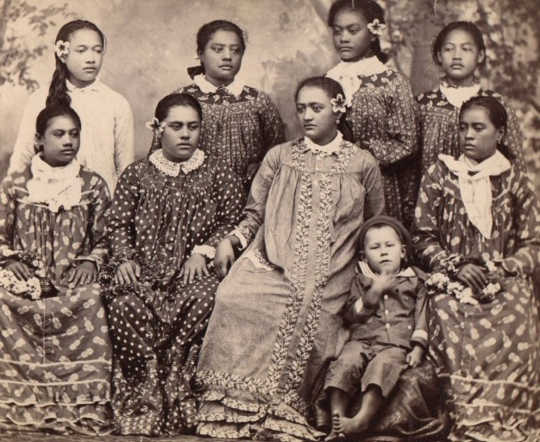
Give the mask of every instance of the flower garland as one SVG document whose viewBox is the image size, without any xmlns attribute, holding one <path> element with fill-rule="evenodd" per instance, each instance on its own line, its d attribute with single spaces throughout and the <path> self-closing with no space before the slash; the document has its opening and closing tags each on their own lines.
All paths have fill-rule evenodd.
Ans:
<svg viewBox="0 0 540 442">
<path fill-rule="evenodd" d="M 42 261 L 33 257 L 27 253 L 20 253 L 16 259 L 30 267 L 34 275 L 27 280 L 21 280 L 17 278 L 13 272 L 7 269 L 0 269 L 0 286 L 15 295 L 19 295 L 30 300 L 39 300 L 42 296 L 44 289 L 49 288 L 50 284 L 46 277 L 46 272 L 44 264 Z"/>
</svg>

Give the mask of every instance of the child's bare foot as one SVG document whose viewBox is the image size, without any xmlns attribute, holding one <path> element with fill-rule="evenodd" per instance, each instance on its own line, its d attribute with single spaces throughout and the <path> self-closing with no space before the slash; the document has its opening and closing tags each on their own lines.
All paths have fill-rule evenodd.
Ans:
<svg viewBox="0 0 540 442">
<path fill-rule="evenodd" d="M 338 430 L 336 429 L 339 428 L 340 424 L 341 415 L 338 413 L 333 413 L 332 416 L 332 429 L 331 431 L 325 439 L 325 442 L 341 442 L 345 441 L 345 434 Z"/>
<path fill-rule="evenodd" d="M 351 418 L 340 416 L 336 424 L 333 423 L 333 431 L 343 435 L 347 436 L 364 432 L 368 429 L 368 422 L 360 416 L 357 415 Z"/>
</svg>

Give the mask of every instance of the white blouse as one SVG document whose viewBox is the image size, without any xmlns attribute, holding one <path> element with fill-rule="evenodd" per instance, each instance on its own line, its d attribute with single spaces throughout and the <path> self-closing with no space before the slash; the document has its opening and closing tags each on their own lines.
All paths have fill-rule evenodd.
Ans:
<svg viewBox="0 0 540 442">
<path fill-rule="evenodd" d="M 80 148 L 76 159 L 89 169 L 101 175 L 108 185 L 110 191 L 113 192 L 119 176 L 126 166 L 134 161 L 134 141 L 133 114 L 129 103 L 123 96 L 98 80 L 85 88 L 77 88 L 67 80 L 67 87 L 71 100 L 71 105 L 80 117 L 82 123 Z M 17 138 L 10 161 L 8 173 L 24 170 L 30 163 L 35 154 L 34 147 L 36 118 L 40 111 L 44 108 L 49 88 L 38 90 L 29 98 L 22 117 Z"/>
</svg>

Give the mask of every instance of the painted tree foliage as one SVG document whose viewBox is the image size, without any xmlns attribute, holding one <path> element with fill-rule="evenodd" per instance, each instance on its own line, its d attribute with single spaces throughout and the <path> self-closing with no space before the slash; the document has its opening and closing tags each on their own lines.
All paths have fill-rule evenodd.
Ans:
<svg viewBox="0 0 540 442">
<path fill-rule="evenodd" d="M 30 68 L 32 62 L 43 55 L 48 46 L 42 39 L 50 27 L 57 27 L 56 18 L 64 18 L 69 16 L 67 4 L 56 6 L 40 6 L 41 1 L 11 0 L 0 0 L 0 86 L 10 85 L 17 86 L 22 86 L 31 91 L 38 87 L 38 83 L 32 76 Z"/>
</svg>

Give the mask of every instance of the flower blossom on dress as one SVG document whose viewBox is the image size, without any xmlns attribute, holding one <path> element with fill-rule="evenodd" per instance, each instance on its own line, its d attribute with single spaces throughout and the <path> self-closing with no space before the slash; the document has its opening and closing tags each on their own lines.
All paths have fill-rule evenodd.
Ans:
<svg viewBox="0 0 540 442">
<path fill-rule="evenodd" d="M 332 105 L 332 109 L 334 113 L 345 113 L 346 111 L 346 101 L 344 97 L 341 93 L 338 93 L 336 97 L 332 98 L 330 101 Z"/>
<path fill-rule="evenodd" d="M 146 122 L 145 125 L 147 128 L 153 131 L 155 135 L 160 136 L 163 132 L 166 126 L 166 122 L 161 122 L 155 117 L 153 117 L 152 120 Z"/>
<path fill-rule="evenodd" d="M 375 18 L 374 20 L 367 24 L 367 27 L 370 33 L 374 35 L 381 36 L 384 32 L 386 28 L 386 25 L 380 21 L 378 20 L 380 19 Z"/>
<path fill-rule="evenodd" d="M 61 58 L 68 55 L 70 51 L 70 42 L 68 41 L 58 40 L 55 44 L 55 54 L 60 58 Z"/>
</svg>

